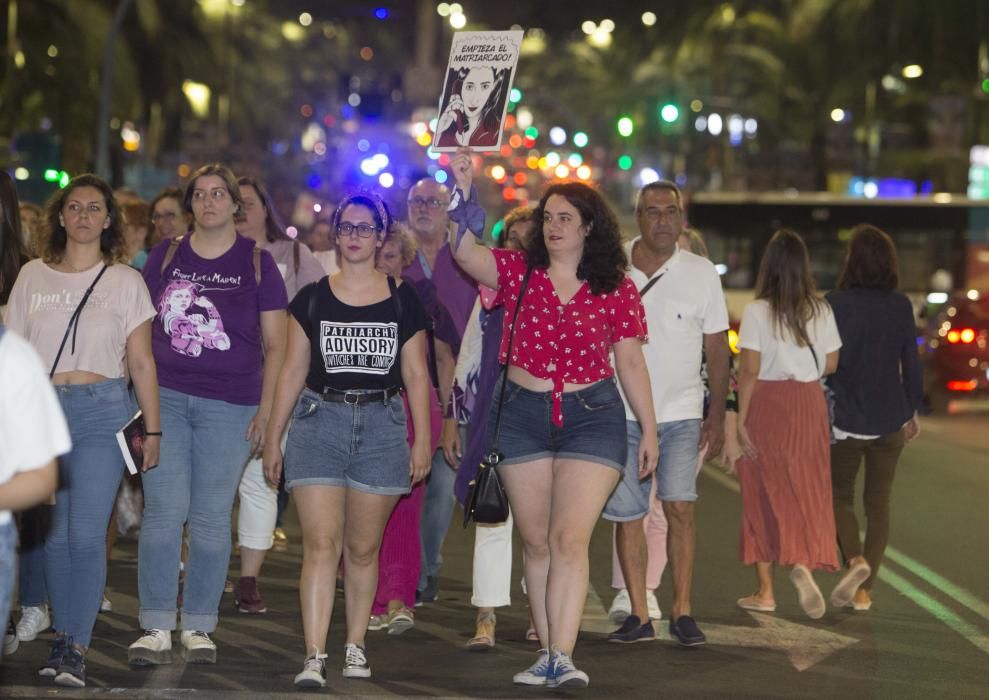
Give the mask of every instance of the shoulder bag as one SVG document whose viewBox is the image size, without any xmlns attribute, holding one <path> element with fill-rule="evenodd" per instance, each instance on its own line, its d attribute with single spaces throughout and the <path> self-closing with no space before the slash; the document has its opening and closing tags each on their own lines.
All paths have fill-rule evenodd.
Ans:
<svg viewBox="0 0 989 700">
<path fill-rule="evenodd" d="M 506 521 L 509 515 L 509 503 L 496 468 L 503 458 L 497 447 L 507 379 L 507 370 L 511 355 L 511 349 L 517 320 L 532 269 L 531 265 L 526 271 L 521 287 L 510 330 L 505 364 L 501 368 L 500 379 L 501 387 L 497 404 L 494 433 L 491 439 L 491 447 L 488 454 L 481 462 L 475 479 L 469 483 L 464 512 L 463 527 L 467 527 L 471 520 L 483 524 L 498 524 Z"/>
</svg>

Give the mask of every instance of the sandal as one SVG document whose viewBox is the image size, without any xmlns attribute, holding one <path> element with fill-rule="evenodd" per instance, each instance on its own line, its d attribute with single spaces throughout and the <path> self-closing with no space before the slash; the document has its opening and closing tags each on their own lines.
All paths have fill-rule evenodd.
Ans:
<svg viewBox="0 0 989 700">
<path fill-rule="evenodd" d="M 467 642 L 467 650 L 474 652 L 484 652 L 488 651 L 495 646 L 495 627 L 496 623 L 495 616 L 492 614 L 479 617 L 476 624 L 475 636 Z"/>
<path fill-rule="evenodd" d="M 534 627 L 530 627 L 526 633 L 526 641 L 532 642 L 539 643 L 539 638 L 538 633 Z"/>
<path fill-rule="evenodd" d="M 749 596 L 741 598 L 736 601 L 737 606 L 746 610 L 762 612 L 775 612 L 776 608 L 775 602 L 771 603 L 766 603 L 758 597 L 758 593 Z"/>
</svg>

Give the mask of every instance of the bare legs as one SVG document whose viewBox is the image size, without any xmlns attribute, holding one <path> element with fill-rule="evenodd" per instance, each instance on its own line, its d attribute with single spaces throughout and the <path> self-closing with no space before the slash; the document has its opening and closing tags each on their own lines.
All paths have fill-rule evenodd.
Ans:
<svg viewBox="0 0 989 700">
<path fill-rule="evenodd" d="M 332 486 L 302 486 L 293 490 L 302 529 L 304 558 L 300 582 L 300 594 L 306 651 L 324 653 L 334 601 L 336 575 L 341 555 L 345 563 L 345 596 L 347 612 L 347 642 L 363 646 L 377 582 L 378 553 L 385 524 L 399 496 L 374 495 Z"/>
<path fill-rule="evenodd" d="M 591 534 L 603 508 L 620 475 L 615 469 L 587 461 L 568 459 L 543 459 L 499 468 L 511 504 L 514 517 L 524 544 L 526 585 L 532 616 L 542 647 L 572 654 L 579 628 L 588 586 L 588 548 Z"/>
</svg>

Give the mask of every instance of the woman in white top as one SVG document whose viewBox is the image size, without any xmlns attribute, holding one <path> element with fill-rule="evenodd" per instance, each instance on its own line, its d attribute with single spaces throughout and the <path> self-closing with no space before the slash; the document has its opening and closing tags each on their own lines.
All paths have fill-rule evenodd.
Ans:
<svg viewBox="0 0 989 700">
<path fill-rule="evenodd" d="M 156 367 L 151 352 L 151 320 L 155 312 L 140 274 L 126 264 L 121 217 L 109 186 L 95 175 L 81 175 L 55 194 L 47 206 L 42 257 L 23 266 L 12 291 L 6 316 L 7 326 L 27 338 L 47 363 L 71 432 L 72 450 L 60 460 L 60 482 L 46 545 L 46 573 L 56 635 L 49 657 L 38 674 L 53 678 L 57 684 L 75 687 L 85 686 L 85 658 L 102 598 L 106 575 L 105 534 L 125 465 L 114 434 L 132 417 L 125 374 L 132 379 L 148 433 L 144 443 L 143 470 L 157 466 L 161 435 Z"/>
<path fill-rule="evenodd" d="M 757 593 L 737 600 L 742 609 L 774 612 L 773 565 L 792 566 L 790 577 L 796 587 L 801 607 L 813 619 L 824 615 L 825 601 L 810 572 L 815 569 L 837 570 L 835 523 L 832 508 L 828 407 L 818 380 L 836 369 L 841 342 L 830 306 L 818 295 L 811 274 L 807 250 L 801 238 L 792 231 L 780 230 L 773 236 L 763 256 L 756 286 L 756 300 L 746 306 L 740 328 L 740 349 L 738 436 L 744 455 L 737 465 L 743 504 L 740 551 L 742 562 L 755 565 L 758 581 Z"/>
<path fill-rule="evenodd" d="M 277 493 L 265 483 L 261 460 L 259 456 L 249 461 L 242 477 L 238 491 L 240 502 L 237 527 L 240 547 L 240 576 L 234 589 L 234 604 L 241 613 L 256 614 L 266 613 L 266 605 L 258 589 L 257 580 L 268 550 L 272 548 L 278 508 Z M 254 240 L 272 255 L 285 283 L 287 295 L 290 302 L 302 287 L 323 277 L 323 268 L 306 245 L 290 237 L 286 234 L 264 185 L 254 178 L 240 177 L 238 183 L 244 203 L 242 214 L 237 223 L 238 233 Z"/>
</svg>

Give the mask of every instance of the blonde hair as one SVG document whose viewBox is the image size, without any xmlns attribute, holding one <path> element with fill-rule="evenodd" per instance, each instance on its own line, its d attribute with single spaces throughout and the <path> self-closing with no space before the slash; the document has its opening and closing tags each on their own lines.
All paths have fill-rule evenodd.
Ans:
<svg viewBox="0 0 989 700">
<path fill-rule="evenodd" d="M 414 261 L 416 254 L 417 246 L 414 238 L 409 232 L 405 225 L 398 222 L 393 222 L 389 230 L 384 242 L 394 242 L 398 245 L 403 268 L 408 266 Z"/>
<path fill-rule="evenodd" d="M 701 233 L 695 229 L 687 227 L 683 229 L 680 235 L 687 239 L 688 247 L 689 252 L 705 258 L 710 258 L 709 251 Z"/>
</svg>

